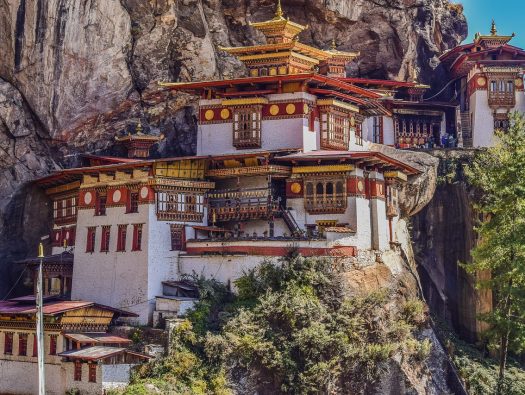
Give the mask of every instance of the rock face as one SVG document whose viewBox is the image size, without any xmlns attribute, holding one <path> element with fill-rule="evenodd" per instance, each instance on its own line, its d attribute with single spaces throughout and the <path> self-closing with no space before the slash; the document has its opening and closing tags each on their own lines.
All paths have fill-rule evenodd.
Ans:
<svg viewBox="0 0 525 395">
<path fill-rule="evenodd" d="M 473 342 L 477 340 L 480 332 L 486 329 L 485 325 L 476 318 L 480 313 L 490 311 L 492 304 L 492 296 L 490 292 L 476 290 L 473 277 L 467 274 L 459 264 L 470 262 L 470 250 L 475 246 L 476 240 L 474 229 L 476 215 L 472 208 L 473 192 L 465 181 L 462 172 L 462 165 L 470 160 L 474 152 L 447 150 L 432 153 L 440 160 L 439 173 L 439 182 L 431 202 L 412 218 L 412 237 L 414 253 L 426 300 L 434 314 L 452 325 L 457 332 L 465 339 Z"/>
</svg>

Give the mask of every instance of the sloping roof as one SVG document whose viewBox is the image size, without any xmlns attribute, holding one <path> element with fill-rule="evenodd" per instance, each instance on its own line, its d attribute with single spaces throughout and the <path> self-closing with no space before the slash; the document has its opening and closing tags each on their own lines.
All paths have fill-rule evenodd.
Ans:
<svg viewBox="0 0 525 395">
<path fill-rule="evenodd" d="M 113 343 L 118 344 L 127 343 L 131 343 L 131 340 L 118 336 L 105 333 L 65 333 L 64 335 L 65 337 L 80 343 L 100 343 L 104 344 Z"/>
<path fill-rule="evenodd" d="M 151 359 L 152 357 L 148 355 L 143 354 L 130 351 L 124 348 L 101 346 L 94 346 L 76 350 L 72 350 L 60 353 L 57 355 L 70 359 L 74 359 L 89 360 L 93 361 L 105 359 L 112 356 L 124 353 L 136 356 L 145 360 Z"/>
<path fill-rule="evenodd" d="M 91 307 L 111 311 L 125 317 L 137 317 L 136 314 L 96 303 L 87 301 L 51 300 L 53 301 L 44 301 L 43 311 L 43 315 L 54 316 L 62 314 L 72 310 L 77 310 L 82 308 Z M 36 313 L 36 305 L 34 303 L 26 303 L 30 299 L 26 299 L 23 304 L 21 300 L 0 301 L 0 314 L 7 315 L 32 315 Z"/>
<path fill-rule="evenodd" d="M 44 258 L 32 257 L 17 261 L 14 263 L 21 264 L 39 264 L 42 259 L 43 264 L 50 263 L 54 263 L 73 264 L 74 256 L 73 252 L 67 251 L 61 252 L 63 253 L 53 255 L 45 256 Z"/>
</svg>

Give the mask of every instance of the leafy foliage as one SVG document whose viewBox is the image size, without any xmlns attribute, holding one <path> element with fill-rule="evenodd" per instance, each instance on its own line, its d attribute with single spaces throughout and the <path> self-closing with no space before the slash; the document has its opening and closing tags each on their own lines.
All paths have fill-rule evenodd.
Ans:
<svg viewBox="0 0 525 395">
<path fill-rule="evenodd" d="M 500 351 L 500 383 L 503 379 L 508 348 L 517 353 L 525 351 L 525 120 L 522 115 L 516 113 L 512 115 L 511 126 L 507 132 L 497 131 L 498 142 L 495 146 L 476 156 L 467 172 L 470 182 L 483 193 L 476 207 L 484 219 L 478 229 L 479 242 L 476 248 L 472 251 L 473 263 L 465 266 L 468 271 L 477 276 L 477 287 L 493 290 L 496 302 L 493 311 L 485 314 L 480 318 L 489 323 L 491 328 L 487 333 L 492 347 Z M 489 272 L 490 276 L 478 274 Z"/>
<path fill-rule="evenodd" d="M 395 354 L 409 363 L 421 363 L 430 353 L 430 343 L 417 341 L 412 335 L 413 329 L 425 323 L 425 311 L 422 303 L 417 300 L 399 301 L 389 292 L 376 293 L 363 297 L 349 299 L 345 297 L 339 274 L 328 259 L 304 258 L 291 253 L 278 266 L 264 261 L 258 268 L 243 275 L 236 283 L 238 293 L 235 297 L 222 285 L 214 281 L 198 279 L 202 299 L 184 322 L 179 325 L 172 336 L 173 342 L 168 356 L 157 361 L 143 366 L 137 373 L 132 385 L 126 390 L 125 394 L 145 394 L 157 391 L 175 394 L 199 394 L 258 393 L 262 394 L 361 393 L 367 388 L 371 389 L 389 359 Z"/>
</svg>

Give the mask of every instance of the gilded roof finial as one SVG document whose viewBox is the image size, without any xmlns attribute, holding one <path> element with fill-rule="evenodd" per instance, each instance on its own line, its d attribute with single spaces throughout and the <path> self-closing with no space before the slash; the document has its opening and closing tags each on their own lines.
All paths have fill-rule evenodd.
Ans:
<svg viewBox="0 0 525 395">
<path fill-rule="evenodd" d="M 330 48 L 335 51 L 337 48 L 337 46 L 335 38 L 334 37 L 331 43 L 331 47 Z"/>
<path fill-rule="evenodd" d="M 497 30 L 494 18 L 492 21 L 491 31 L 490 31 L 492 36 L 498 35 L 497 34 Z"/>
<path fill-rule="evenodd" d="M 142 134 L 143 127 L 142 126 L 141 120 L 139 118 L 139 121 L 136 127 L 136 134 Z"/>
<path fill-rule="evenodd" d="M 281 0 L 278 0 L 277 5 L 277 6 L 275 14 L 275 19 L 282 19 L 284 14 L 282 10 L 281 4 Z"/>
</svg>

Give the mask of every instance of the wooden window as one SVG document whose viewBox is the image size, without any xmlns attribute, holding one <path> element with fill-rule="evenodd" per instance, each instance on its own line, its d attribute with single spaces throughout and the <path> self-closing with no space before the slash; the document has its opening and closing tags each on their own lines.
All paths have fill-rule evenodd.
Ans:
<svg viewBox="0 0 525 395">
<path fill-rule="evenodd" d="M 511 107 L 515 106 L 516 99 L 515 96 L 515 87 L 514 80 L 506 79 L 509 78 L 504 76 L 500 76 L 490 81 L 490 87 L 488 96 L 489 105 L 497 107 L 498 106 Z"/>
<path fill-rule="evenodd" d="M 126 241 L 127 225 L 118 225 L 117 245 L 117 251 L 125 251 L 126 249 Z"/>
<path fill-rule="evenodd" d="M 142 224 L 134 224 L 133 227 L 133 236 L 132 251 L 139 251 L 141 250 L 142 236 Z"/>
<path fill-rule="evenodd" d="M 336 149 L 347 150 L 349 146 L 350 128 L 350 117 L 348 114 L 334 110 L 323 111 L 321 115 L 321 149 Z"/>
<path fill-rule="evenodd" d="M 139 196 L 138 192 L 130 192 L 129 197 L 127 204 L 127 213 L 137 213 L 138 211 L 138 204 Z"/>
<path fill-rule="evenodd" d="M 18 336 L 18 343 L 19 347 L 18 354 L 20 356 L 27 356 L 27 345 L 28 335 L 24 333 L 19 333 Z"/>
<path fill-rule="evenodd" d="M 38 349 L 37 336 L 35 332 L 33 335 L 33 350 L 32 355 L 33 357 L 37 357 L 38 355 Z"/>
<path fill-rule="evenodd" d="M 49 338 L 50 338 L 49 355 L 56 355 L 57 353 L 57 335 L 50 335 Z"/>
<path fill-rule="evenodd" d="M 305 209 L 310 213 L 342 213 L 346 210 L 347 204 L 346 184 L 344 179 L 332 179 L 325 178 L 317 180 L 305 181 L 305 196 L 304 194 Z"/>
<path fill-rule="evenodd" d="M 61 198 L 53 201 L 53 217 L 55 224 L 59 225 L 68 223 L 75 222 L 77 210 L 76 207 L 77 203 L 76 196 L 71 196 L 73 197 Z"/>
<path fill-rule="evenodd" d="M 189 222 L 201 222 L 204 214 L 204 195 L 187 191 L 171 191 L 167 192 L 163 191 L 159 191 L 157 194 L 156 204 L 157 202 L 157 215 L 159 219 L 170 220 L 175 220 Z"/>
<path fill-rule="evenodd" d="M 96 200 L 95 215 L 97 216 L 101 216 L 106 215 L 106 208 L 107 196 L 104 194 L 97 193 L 96 196 Z"/>
<path fill-rule="evenodd" d="M 355 132 L 356 144 L 359 145 L 363 145 L 362 132 L 362 125 L 361 123 L 357 123 L 355 126 Z"/>
<path fill-rule="evenodd" d="M 383 144 L 383 117 L 381 116 L 374 116 L 373 119 L 373 142 L 379 144 Z"/>
<path fill-rule="evenodd" d="M 109 251 L 110 237 L 110 233 L 111 227 L 112 226 L 108 225 L 106 226 L 102 226 L 101 242 L 101 246 L 100 251 L 103 252 L 107 252 Z"/>
<path fill-rule="evenodd" d="M 86 252 L 88 252 L 93 253 L 95 248 L 96 227 L 88 227 L 87 233 Z"/>
<path fill-rule="evenodd" d="M 179 225 L 174 224 L 170 225 L 171 235 L 171 250 L 176 251 L 183 251 L 185 248 L 185 229 L 183 225 Z"/>
<path fill-rule="evenodd" d="M 14 334 L 11 332 L 5 332 L 4 345 L 4 354 L 8 355 L 12 355 L 13 349 L 13 340 Z"/>
<path fill-rule="evenodd" d="M 82 381 L 82 363 L 79 361 L 75 361 L 74 364 L 74 381 Z"/>
<path fill-rule="evenodd" d="M 260 148 L 261 144 L 261 106 L 254 106 L 252 107 L 238 108 L 233 110 L 233 146 L 238 149 L 255 148 Z"/>
<path fill-rule="evenodd" d="M 89 369 L 89 373 L 88 378 L 89 382 L 96 383 L 96 375 L 97 365 L 93 363 L 89 364 L 88 365 Z"/>
</svg>

